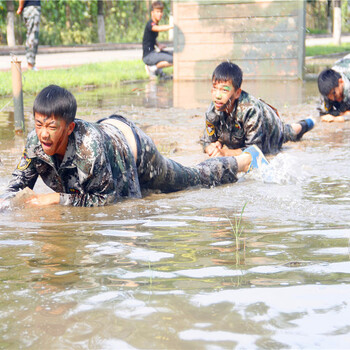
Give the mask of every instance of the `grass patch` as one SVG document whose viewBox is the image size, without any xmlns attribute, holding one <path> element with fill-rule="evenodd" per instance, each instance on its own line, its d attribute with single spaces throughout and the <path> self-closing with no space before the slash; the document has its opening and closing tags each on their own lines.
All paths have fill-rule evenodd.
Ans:
<svg viewBox="0 0 350 350">
<path fill-rule="evenodd" d="M 22 73 L 23 89 L 23 93 L 36 94 L 49 84 L 55 84 L 68 89 L 86 86 L 95 86 L 97 87 L 118 85 L 119 83 L 124 81 L 143 80 L 148 79 L 147 75 L 145 71 L 144 64 L 141 60 L 131 60 L 126 61 L 116 61 L 90 64 L 63 69 L 64 68 L 50 70 L 30 71 L 26 71 Z M 0 96 L 12 95 L 12 80 L 11 71 L 0 72 Z"/>
<path fill-rule="evenodd" d="M 349 52 L 350 50 L 350 43 L 344 43 L 339 46 L 331 44 L 327 45 L 325 45 L 309 46 L 305 48 L 305 55 L 308 56 L 314 56 L 327 55 L 336 53 Z"/>
<path fill-rule="evenodd" d="M 247 202 L 246 202 L 243 207 L 240 214 L 239 218 L 235 217 L 234 218 L 234 222 L 229 218 L 227 217 L 228 219 L 235 238 L 236 244 L 236 249 L 237 251 L 240 250 L 240 238 L 243 232 L 242 222 L 242 218 Z"/>
</svg>

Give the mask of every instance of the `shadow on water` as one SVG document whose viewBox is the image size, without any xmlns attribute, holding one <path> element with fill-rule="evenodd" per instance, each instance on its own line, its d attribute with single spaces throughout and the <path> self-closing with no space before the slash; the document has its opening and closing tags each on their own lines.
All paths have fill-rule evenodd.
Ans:
<svg viewBox="0 0 350 350">
<path fill-rule="evenodd" d="M 349 156 L 350 129 L 348 124 L 319 124 L 299 142 L 286 144 L 279 155 L 270 158 L 270 167 L 261 172 L 241 176 L 237 184 L 209 189 L 195 189 L 169 194 L 152 193 L 137 201 L 128 200 L 105 208 L 70 208 L 55 206 L 43 209 L 15 208 L 0 213 L 0 280 L 2 285 L 1 306 L 0 348 L 92 348 L 97 349 L 192 348 L 346 348 L 350 327 L 348 320 L 350 300 Z M 162 153 L 187 165 L 192 165 L 205 159 L 198 141 L 204 127 L 204 113 L 210 101 L 210 86 L 209 82 L 163 83 L 145 82 L 95 90 L 76 90 L 79 117 L 93 122 L 112 113 L 120 113 L 140 125 L 153 139 Z M 282 83 L 248 81 L 243 88 L 277 107 L 286 121 L 291 122 L 310 116 L 317 118 L 315 107 L 317 95 L 314 82 L 290 82 Z M 0 192 L 4 189 L 12 171 L 22 152 L 25 140 L 13 134 L 13 117 L 9 111 L 0 114 Z M 236 248 L 236 238 L 229 220 L 239 217 L 245 203 L 241 226 L 240 249 Z M 24 96 L 28 131 L 33 127 L 30 112 L 34 96 Z M 40 193 L 48 190 L 40 181 L 35 188 Z"/>
</svg>

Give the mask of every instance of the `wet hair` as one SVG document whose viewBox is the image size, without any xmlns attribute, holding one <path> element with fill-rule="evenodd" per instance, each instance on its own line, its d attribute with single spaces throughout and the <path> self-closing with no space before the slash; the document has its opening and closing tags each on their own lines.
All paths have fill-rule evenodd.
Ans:
<svg viewBox="0 0 350 350">
<path fill-rule="evenodd" d="M 76 113 L 77 107 L 77 103 L 75 97 L 67 90 L 63 88 L 56 85 L 49 85 L 42 90 L 37 96 L 34 101 L 33 108 L 33 115 L 37 113 L 47 117 L 56 116 L 54 117 L 62 118 L 67 124 L 67 125 L 74 121 Z"/>
<path fill-rule="evenodd" d="M 155 9 L 164 9 L 164 5 L 163 5 L 162 1 L 154 1 L 151 6 L 151 11 L 153 11 Z"/>
<path fill-rule="evenodd" d="M 333 88 L 337 87 L 339 84 L 339 79 L 341 79 L 341 77 L 340 73 L 339 73 L 334 70 L 329 68 L 324 70 L 319 74 L 318 79 L 318 87 L 319 91 L 323 96 L 327 97 Z"/>
<path fill-rule="evenodd" d="M 212 75 L 212 82 L 218 82 L 231 81 L 233 86 L 236 90 L 240 88 L 242 83 L 243 74 L 242 71 L 239 66 L 233 63 L 225 61 L 218 65 L 215 69 Z"/>
</svg>

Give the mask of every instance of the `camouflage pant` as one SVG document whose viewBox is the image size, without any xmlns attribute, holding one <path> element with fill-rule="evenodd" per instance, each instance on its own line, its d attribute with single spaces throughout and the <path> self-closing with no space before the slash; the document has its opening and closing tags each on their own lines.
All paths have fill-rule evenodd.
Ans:
<svg viewBox="0 0 350 350">
<path fill-rule="evenodd" d="M 210 187 L 225 184 L 237 182 L 237 163 L 235 157 L 222 157 L 209 159 L 193 167 L 186 167 L 176 162 L 161 155 L 150 137 L 145 134 L 141 129 L 134 127 L 139 143 L 137 166 L 141 189 L 156 189 L 165 192 L 172 192 L 186 189 L 190 187 L 197 186 Z"/>
<path fill-rule="evenodd" d="M 23 16 L 27 30 L 26 39 L 26 58 L 28 63 L 34 66 L 35 64 L 35 60 L 38 48 L 39 40 L 39 30 L 41 11 L 41 6 L 28 6 L 23 9 Z"/>
<path fill-rule="evenodd" d="M 137 145 L 137 170 L 141 189 L 148 189 L 159 190 L 163 192 L 173 192 L 183 190 L 195 186 L 209 187 L 237 182 L 237 174 L 238 166 L 235 157 L 221 157 L 209 159 L 193 167 L 186 167 L 176 162 L 161 155 L 157 149 L 152 139 L 130 121 L 120 116 L 111 116 L 120 120 L 130 126 L 133 131 Z"/>
<path fill-rule="evenodd" d="M 294 130 L 291 124 L 283 123 L 283 143 L 285 143 L 289 141 L 296 142 L 298 138 L 297 139 L 297 134 Z"/>
</svg>

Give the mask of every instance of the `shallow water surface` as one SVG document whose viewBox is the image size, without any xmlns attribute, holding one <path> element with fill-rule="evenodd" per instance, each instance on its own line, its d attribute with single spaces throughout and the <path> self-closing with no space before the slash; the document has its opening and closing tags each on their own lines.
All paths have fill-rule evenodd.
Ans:
<svg viewBox="0 0 350 350">
<path fill-rule="evenodd" d="M 0 348 L 7 349 L 225 349 L 348 348 L 350 336 L 350 219 L 349 152 L 350 124 L 319 124 L 299 142 L 286 144 L 279 155 L 269 157 L 270 166 L 262 171 L 242 176 L 236 184 L 210 189 L 195 189 L 169 194 L 152 193 L 139 200 L 129 200 L 104 208 L 75 208 L 56 206 L 38 209 L 18 207 L 0 211 L 0 322 Z M 120 88 L 76 92 L 80 117 L 92 121 L 116 112 L 133 120 L 152 136 L 162 153 L 187 165 L 194 164 L 205 159 L 198 142 L 204 126 L 204 112 L 211 98 L 205 83 L 167 84 L 130 84 Z M 271 82 L 246 82 L 247 90 L 278 107 L 285 121 L 292 122 L 311 115 L 318 120 L 315 108 L 317 97 L 313 82 L 286 82 L 281 86 Z M 23 137 L 13 135 L 13 117 L 10 110 L 0 114 L 0 192 L 4 189 L 21 154 L 25 141 Z M 26 96 L 27 130 L 33 127 L 30 113 L 33 96 Z M 35 191 L 48 192 L 47 188 L 39 181 Z"/>
</svg>

